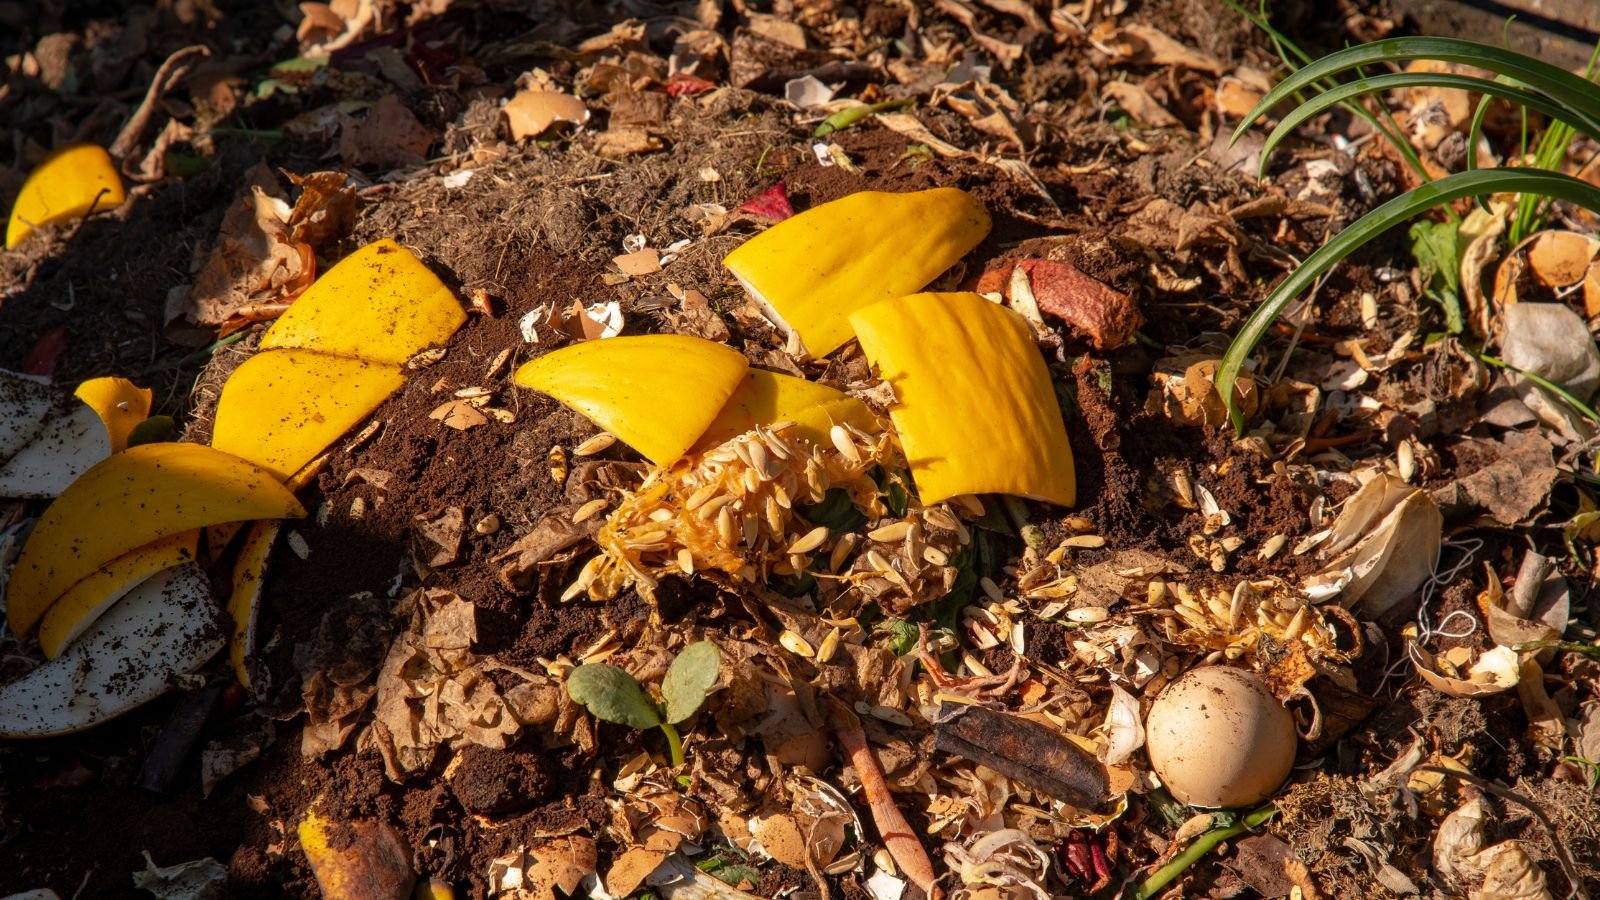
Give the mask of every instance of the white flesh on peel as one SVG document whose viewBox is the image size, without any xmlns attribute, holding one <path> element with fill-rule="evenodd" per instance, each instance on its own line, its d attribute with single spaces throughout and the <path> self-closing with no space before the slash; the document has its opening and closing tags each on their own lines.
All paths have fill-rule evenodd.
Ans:
<svg viewBox="0 0 1600 900">
<path fill-rule="evenodd" d="M 78 402 L 72 413 L 54 417 L 18 452 L 0 467 L 0 497 L 25 498 L 54 498 L 84 472 L 110 455 L 111 445 L 104 423 L 93 409 Z"/>
<path fill-rule="evenodd" d="M 209 581 L 199 566 L 191 563 L 158 572 L 119 601 L 61 655 L 0 689 L 0 737 L 42 737 L 81 731 L 136 708 L 168 691 L 176 676 L 192 673 L 218 652 L 227 643 L 227 629 L 220 610 L 211 597 Z"/>
<path fill-rule="evenodd" d="M 46 421 L 57 411 L 58 392 L 44 379 L 0 369 L 0 463 L 7 461 L 29 444 L 43 429 Z"/>
</svg>

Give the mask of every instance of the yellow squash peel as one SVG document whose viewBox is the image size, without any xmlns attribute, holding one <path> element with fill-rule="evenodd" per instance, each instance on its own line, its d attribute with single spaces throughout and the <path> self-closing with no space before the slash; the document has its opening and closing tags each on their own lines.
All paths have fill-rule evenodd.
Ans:
<svg viewBox="0 0 1600 900">
<path fill-rule="evenodd" d="M 856 310 L 924 288 L 983 240 L 992 224 L 983 203 L 959 188 L 937 188 L 912 193 L 858 192 L 784 220 L 735 249 L 723 262 L 759 303 L 763 303 L 798 335 L 807 353 L 821 358 L 852 338 L 849 316 Z"/>
<path fill-rule="evenodd" d="M 317 279 L 263 335 L 259 345 L 262 350 L 301 349 L 399 366 L 425 348 L 443 343 L 465 322 L 466 314 L 452 292 L 416 257 L 393 240 L 385 238 L 360 248 Z"/>
<path fill-rule="evenodd" d="M 830 429 L 835 425 L 849 425 L 866 434 L 875 434 L 883 430 L 878 418 L 864 403 L 836 389 L 800 378 L 752 368 L 696 444 L 696 451 L 708 450 L 759 426 L 768 427 L 784 422 L 793 422 L 792 435 L 818 445 L 827 445 L 830 441 Z"/>
<path fill-rule="evenodd" d="M 66 147 L 51 155 L 29 174 L 12 208 L 6 234 L 6 249 L 14 248 L 38 228 L 68 222 L 82 217 L 92 211 L 104 211 L 120 206 L 125 200 L 124 189 L 115 163 L 103 147 L 85 144 Z"/>
<path fill-rule="evenodd" d="M 247 659 L 254 648 L 260 598 L 264 586 L 268 558 L 283 524 L 278 521 L 261 521 L 252 524 L 242 543 L 233 568 L 231 583 L 232 587 L 228 609 L 233 621 L 233 630 L 230 642 L 230 660 L 240 684 L 248 689 L 253 687 Z"/>
<path fill-rule="evenodd" d="M 549 353 L 523 365 L 515 374 L 516 383 L 548 393 L 661 466 L 669 466 L 694 446 L 742 382 L 748 367 L 745 356 L 725 345 L 686 335 L 642 335 L 585 341 Z"/>
<path fill-rule="evenodd" d="M 302 350 L 274 350 L 252 356 L 228 377 L 219 400 L 211 443 L 214 448 L 250 461 L 271 471 L 280 480 L 287 480 L 405 383 L 402 367 Z"/>
<path fill-rule="evenodd" d="M 224 522 L 301 517 L 306 512 L 290 491 L 262 467 L 209 447 L 184 443 L 140 445 L 108 457 L 84 473 L 46 509 L 19 555 L 7 589 L 7 619 L 15 634 L 28 635 L 48 610 L 69 588 L 130 551 L 168 536 Z"/>
<path fill-rule="evenodd" d="M 140 388 L 126 378 L 102 377 L 84 381 L 77 389 L 74 396 L 94 410 L 104 424 L 108 433 L 112 452 L 121 452 L 127 448 L 129 435 L 141 423 L 149 417 L 153 393 L 147 388 Z"/>
<path fill-rule="evenodd" d="M 1063 421 L 1048 370 L 1023 317 L 974 293 L 926 293 L 885 301 L 854 313 L 850 320 L 864 352 L 896 394 L 896 404 L 889 410 L 923 504 L 933 504 L 961 494 L 1005 493 L 1071 506 L 1075 499 L 1075 472 Z"/>
<path fill-rule="evenodd" d="M 108 609 L 130 591 L 157 572 L 195 560 L 199 532 L 191 530 L 157 540 L 122 555 L 73 585 L 48 609 L 40 623 L 39 642 L 47 658 L 54 659 Z"/>
</svg>

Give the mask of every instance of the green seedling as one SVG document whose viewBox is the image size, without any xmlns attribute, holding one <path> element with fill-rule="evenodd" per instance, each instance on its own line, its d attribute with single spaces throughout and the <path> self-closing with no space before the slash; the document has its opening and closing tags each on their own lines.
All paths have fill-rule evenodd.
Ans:
<svg viewBox="0 0 1600 900">
<path fill-rule="evenodd" d="M 618 667 L 605 664 L 585 664 L 574 669 L 566 679 L 567 691 L 571 699 L 601 719 L 641 730 L 659 727 L 666 736 L 672 765 L 676 767 L 684 763 L 682 740 L 675 726 L 692 716 L 700 707 L 717 679 L 721 660 L 719 648 L 713 642 L 703 641 L 688 646 L 674 660 L 660 686 L 661 702 L 656 702 L 633 676 Z"/>
<path fill-rule="evenodd" d="M 891 100 L 860 106 L 847 108 L 834 113 L 822 121 L 813 131 L 812 138 L 822 138 L 850 127 L 862 120 L 877 113 L 901 109 L 914 105 L 912 100 Z"/>
</svg>

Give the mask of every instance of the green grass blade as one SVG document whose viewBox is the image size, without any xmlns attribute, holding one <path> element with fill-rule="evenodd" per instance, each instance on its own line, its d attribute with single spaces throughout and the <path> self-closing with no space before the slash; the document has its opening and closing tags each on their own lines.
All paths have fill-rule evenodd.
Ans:
<svg viewBox="0 0 1600 900">
<path fill-rule="evenodd" d="M 1361 96 L 1393 90 L 1426 87 L 1458 89 L 1494 96 L 1528 108 L 1569 124 L 1572 128 L 1600 142 L 1600 118 L 1593 118 L 1549 100 L 1543 95 L 1519 86 L 1470 76 L 1441 73 L 1397 73 L 1376 76 L 1342 84 L 1313 97 L 1287 113 L 1265 141 L 1261 153 L 1263 171 L 1270 153 L 1300 125 L 1331 108 Z"/>
<path fill-rule="evenodd" d="M 1451 38 L 1433 37 L 1402 37 L 1386 39 L 1345 49 L 1328 55 L 1297 70 L 1269 91 L 1247 115 L 1231 137 L 1236 142 L 1257 119 L 1287 98 L 1330 77 L 1360 67 L 1427 59 L 1471 65 L 1501 75 L 1546 95 L 1549 99 L 1593 120 L 1600 120 L 1600 88 L 1582 78 L 1543 61 L 1491 45 Z"/>
<path fill-rule="evenodd" d="M 1529 169 L 1491 169 L 1457 173 L 1422 185 L 1379 206 L 1337 234 L 1311 255 L 1275 288 L 1248 319 L 1225 353 L 1215 380 L 1216 388 L 1226 404 L 1237 432 L 1243 433 L 1244 421 L 1232 402 L 1234 382 L 1250 354 L 1290 302 L 1339 262 L 1392 227 L 1422 213 L 1464 197 L 1500 193 L 1538 194 L 1578 204 L 1600 214 L 1600 188 L 1559 173 Z"/>
</svg>

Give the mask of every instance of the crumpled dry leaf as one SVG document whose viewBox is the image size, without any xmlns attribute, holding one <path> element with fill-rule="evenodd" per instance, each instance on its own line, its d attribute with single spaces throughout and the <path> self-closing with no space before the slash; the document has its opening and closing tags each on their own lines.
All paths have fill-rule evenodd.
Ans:
<svg viewBox="0 0 1600 900">
<path fill-rule="evenodd" d="M 159 900 L 219 900 L 225 896 L 228 876 L 227 867 L 215 859 L 207 857 L 166 867 L 157 866 L 147 849 L 143 854 L 146 864 L 146 870 L 134 873 L 132 878 L 135 889 L 147 891 Z"/>
<path fill-rule="evenodd" d="M 1333 538 L 1323 556 L 1332 558 L 1321 572 L 1306 581 L 1304 588 L 1315 601 L 1339 594 L 1344 608 L 1358 608 L 1365 617 L 1380 617 L 1420 588 L 1431 575 L 1442 545 L 1443 516 L 1429 494 L 1385 472 L 1376 476 L 1348 499 L 1333 527 Z"/>
<path fill-rule="evenodd" d="M 429 148 L 439 139 L 433 130 L 422 124 L 396 95 L 383 96 L 368 112 L 363 120 L 358 120 L 343 115 L 339 143 L 339 154 L 347 165 L 369 165 L 392 168 L 414 165 L 424 162 Z"/>
<path fill-rule="evenodd" d="M 401 602 L 400 612 L 410 614 L 410 627 L 395 639 L 377 677 L 374 719 L 362 738 L 375 744 L 384 759 L 386 772 L 392 780 L 401 781 L 406 774 L 429 767 L 440 745 L 455 749 L 470 743 L 502 750 L 523 727 L 471 648 L 477 637 L 476 607 L 448 590 L 418 589 Z"/>
<path fill-rule="evenodd" d="M 566 553 L 588 538 L 599 528 L 600 521 L 597 517 L 580 525 L 572 523 L 569 515 L 550 515 L 540 520 L 530 532 L 517 539 L 511 546 L 490 560 L 501 565 L 497 576 L 510 589 L 522 594 L 535 588 L 538 573 L 548 567 L 569 561 L 574 553 Z"/>
<path fill-rule="evenodd" d="M 1181 66 L 1220 77 L 1224 70 L 1223 65 L 1215 58 L 1185 46 L 1155 27 L 1142 24 L 1130 25 L 1117 30 L 1108 19 L 1095 29 L 1102 33 L 1105 28 L 1113 32 L 1102 37 L 1098 34 L 1100 48 L 1123 61 L 1146 65 L 1164 66 L 1169 65 Z"/>
<path fill-rule="evenodd" d="M 1551 488 L 1560 473 L 1554 462 L 1554 450 L 1549 441 L 1537 433 L 1510 432 L 1497 441 L 1475 440 L 1462 442 L 1493 462 L 1432 492 L 1434 499 L 1451 519 L 1474 512 L 1485 514 L 1496 525 L 1509 527 L 1527 523 L 1548 500 Z M 1454 451 L 1459 458 L 1467 448 L 1463 447 Z"/>
<path fill-rule="evenodd" d="M 434 515 L 418 515 L 413 518 L 413 557 L 424 572 L 452 564 L 459 559 L 462 541 L 466 528 L 464 507 L 449 506 Z"/>
<path fill-rule="evenodd" d="M 1448 816 L 1440 826 L 1435 836 L 1432 854 L 1433 869 L 1449 884 L 1479 900 L 1548 900 L 1552 897 L 1542 871 L 1517 840 L 1509 840 L 1487 847 L 1486 831 L 1489 815 L 1488 804 L 1480 797 L 1472 797 Z"/>
<path fill-rule="evenodd" d="M 1087 340 L 1097 350 L 1115 349 L 1129 343 L 1144 319 L 1132 298 L 1087 275 L 1069 263 L 1037 258 L 1022 258 L 1003 261 L 983 274 L 976 289 L 979 293 L 1000 294 L 1016 303 L 1023 289 L 1029 290 L 1038 312 L 1064 322 L 1074 335 Z M 1025 279 L 1018 285 L 1018 269 L 1025 273 Z"/>
<path fill-rule="evenodd" d="M 1153 98 L 1145 88 L 1135 83 L 1123 81 L 1112 81 L 1105 84 L 1102 89 L 1102 95 L 1113 101 L 1139 124 L 1153 128 L 1169 128 L 1178 127 L 1181 123 L 1169 111 Z"/>
<path fill-rule="evenodd" d="M 294 653 L 295 666 L 302 679 L 301 695 L 307 711 L 307 722 L 302 733 L 301 753 L 308 758 L 317 758 L 342 746 L 359 723 L 360 717 L 377 690 L 372 680 L 385 656 L 394 628 L 387 601 L 371 597 L 340 602 L 326 613 L 311 641 L 296 646 Z"/>
<path fill-rule="evenodd" d="M 1198 359 L 1186 355 L 1163 358 L 1157 362 L 1150 377 L 1159 390 L 1151 393 L 1148 400 L 1148 408 L 1163 414 L 1177 425 L 1220 427 L 1228 422 L 1228 412 L 1215 386 L 1215 376 L 1221 364 L 1220 359 L 1207 356 Z M 1247 421 L 1259 410 L 1261 397 L 1255 381 L 1249 374 L 1240 373 L 1236 378 L 1233 390 L 1235 406 Z"/>
<path fill-rule="evenodd" d="M 1600 349 L 1589 333 L 1583 318 L 1565 305 L 1557 303 L 1516 303 L 1504 309 L 1502 315 L 1501 356 L 1508 365 L 1558 385 L 1586 404 L 1600 385 Z M 1508 374 L 1508 379 L 1517 395 L 1545 424 L 1569 440 L 1583 439 L 1593 432 L 1593 427 L 1565 401 L 1521 375 Z"/>
<path fill-rule="evenodd" d="M 282 188 L 271 170 L 263 164 L 248 172 L 248 193 L 226 213 L 213 251 L 188 292 L 174 292 L 171 296 L 182 304 L 166 311 L 169 324 L 180 317 L 191 323 L 204 326 L 221 326 L 250 308 L 291 301 L 312 284 L 317 274 L 315 250 L 343 236 L 353 224 L 360 200 L 343 172 L 321 172 L 291 179 L 302 191 L 292 208 L 282 197 Z"/>
</svg>

